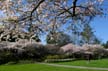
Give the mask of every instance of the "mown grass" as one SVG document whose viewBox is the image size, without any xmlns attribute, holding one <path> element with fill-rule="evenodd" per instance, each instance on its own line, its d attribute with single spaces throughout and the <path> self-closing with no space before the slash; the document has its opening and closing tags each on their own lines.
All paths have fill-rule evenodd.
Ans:
<svg viewBox="0 0 108 71">
<path fill-rule="evenodd" d="M 68 62 L 58 62 L 57 64 L 69 65 L 76 66 L 81 66 L 94 67 L 99 67 L 108 68 L 108 59 L 101 59 L 99 60 L 92 60 L 89 62 L 86 60 L 81 60 Z"/>
<path fill-rule="evenodd" d="M 40 64 L 19 64 L 15 65 L 1 65 L 0 67 L 0 71 L 92 71 L 87 69 L 81 69 L 69 68 L 59 67 L 51 66 Z M 99 70 L 92 70 L 93 71 L 97 71 Z M 104 71 L 105 70 L 101 70 L 99 71 Z"/>
</svg>

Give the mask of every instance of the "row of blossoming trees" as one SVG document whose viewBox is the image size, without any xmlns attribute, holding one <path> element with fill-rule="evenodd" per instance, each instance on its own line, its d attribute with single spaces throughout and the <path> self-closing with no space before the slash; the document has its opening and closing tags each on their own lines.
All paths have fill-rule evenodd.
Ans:
<svg viewBox="0 0 108 71">
<path fill-rule="evenodd" d="M 58 47 L 60 47 L 66 44 L 71 43 L 82 45 L 86 43 L 91 44 L 95 44 L 100 43 L 99 39 L 95 36 L 94 32 L 91 27 L 90 24 L 90 23 L 95 17 L 104 15 L 104 11 L 103 3 L 104 5 L 104 0 L 0 0 L 0 44 L 0 61 L 1 63 L 0 64 L 5 63 L 11 61 L 17 61 L 20 59 L 34 59 L 38 60 L 43 59 L 44 56 L 48 54 L 52 53 L 52 55 L 56 53 L 55 52 L 59 51 L 59 49 Z M 53 48 L 47 49 L 48 48 L 53 46 L 46 45 L 46 46 L 41 45 L 37 45 L 36 41 L 37 42 L 41 42 L 40 37 L 41 39 L 46 38 L 46 40 L 45 42 L 52 44 L 56 44 L 55 48 Z M 24 42 L 27 41 L 26 43 L 22 44 L 23 42 L 19 43 L 22 38 Z M 32 43 L 28 43 L 29 41 L 33 41 Z M 54 49 L 54 52 L 50 51 L 51 50 L 52 50 Z M 58 45 L 57 50 L 56 47 L 58 44 L 59 46 Z M 7 42 L 2 42 L 4 41 L 9 41 Z M 47 37 L 43 37 L 46 36 L 47 34 Z M 46 47 L 48 47 L 47 48 L 43 48 Z M 14 42 L 16 43 L 11 43 Z"/>
</svg>

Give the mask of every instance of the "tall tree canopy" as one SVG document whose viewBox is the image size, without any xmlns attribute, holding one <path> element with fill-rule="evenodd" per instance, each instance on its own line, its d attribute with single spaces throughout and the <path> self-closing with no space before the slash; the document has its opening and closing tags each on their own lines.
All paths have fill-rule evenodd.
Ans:
<svg viewBox="0 0 108 71">
<path fill-rule="evenodd" d="M 62 32 L 51 32 L 47 35 L 47 39 L 46 40 L 48 44 L 55 44 L 59 46 L 61 46 L 65 45 L 69 43 L 72 43 L 72 40 L 70 36 Z"/>
<path fill-rule="evenodd" d="M 103 0 L 70 0 L 0 0 L 0 12 L 2 13 L 0 17 L 0 21 L 2 25 L 3 24 L 4 27 L 2 27 L 6 29 L 3 31 L 7 33 L 5 35 L 9 34 L 6 32 L 14 32 L 18 34 L 23 33 L 25 33 L 29 36 L 27 36 L 29 39 L 35 35 L 38 36 L 46 32 L 50 32 L 51 29 L 56 29 L 64 31 L 63 30 L 63 25 L 67 24 L 68 26 L 64 28 L 70 30 L 70 26 L 72 31 L 76 30 L 76 28 L 81 29 L 83 28 L 85 24 L 90 22 L 94 17 L 98 15 L 103 15 L 101 6 L 103 1 Z M 1 37 L 2 38 L 3 34 Z"/>
<path fill-rule="evenodd" d="M 86 24 L 84 27 L 83 31 L 81 33 L 82 40 L 81 38 L 82 42 L 82 43 L 93 44 L 99 44 L 100 42 L 100 40 L 95 36 L 94 32 L 90 26 L 88 25 L 90 24 Z"/>
</svg>

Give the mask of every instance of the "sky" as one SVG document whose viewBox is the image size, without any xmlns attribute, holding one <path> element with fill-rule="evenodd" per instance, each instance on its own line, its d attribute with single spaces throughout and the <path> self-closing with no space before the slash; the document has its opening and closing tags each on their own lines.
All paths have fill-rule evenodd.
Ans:
<svg viewBox="0 0 108 71">
<path fill-rule="evenodd" d="M 104 0 L 102 7 L 104 8 L 103 13 L 104 11 L 104 15 L 102 16 L 96 17 L 91 23 L 91 25 L 94 31 L 95 31 L 95 34 L 104 44 L 107 40 L 108 42 L 108 0 Z"/>
<path fill-rule="evenodd" d="M 95 31 L 95 35 L 103 42 L 104 42 L 108 41 L 108 17 L 97 17 L 99 18 L 95 18 L 91 23 L 91 25 L 94 31 Z"/>
</svg>

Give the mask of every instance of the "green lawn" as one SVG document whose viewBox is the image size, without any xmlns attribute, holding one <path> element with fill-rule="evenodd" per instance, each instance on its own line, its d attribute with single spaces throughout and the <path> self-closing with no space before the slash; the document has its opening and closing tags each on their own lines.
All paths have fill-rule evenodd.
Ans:
<svg viewBox="0 0 108 71">
<path fill-rule="evenodd" d="M 57 64 L 70 65 L 77 66 L 81 66 L 94 67 L 101 67 L 108 68 L 108 59 L 102 59 L 100 60 L 92 60 L 89 62 L 85 60 L 74 61 L 68 62 L 58 62 Z"/>
<path fill-rule="evenodd" d="M 0 71 L 92 71 L 90 70 L 84 69 L 79 69 L 69 68 L 57 67 L 51 66 L 40 64 L 21 64 L 17 65 L 1 65 L 0 67 Z M 97 70 L 92 70 L 93 71 L 99 71 Z M 104 71 L 103 69 L 102 71 Z M 101 71 L 101 70 L 100 69 L 100 71 Z"/>
<path fill-rule="evenodd" d="M 0 71 L 91 71 L 91 70 L 83 69 L 70 68 L 58 67 L 52 66 L 41 64 L 35 63 L 37 64 L 23 64 L 9 65 L 1 65 L 0 67 Z M 87 61 L 83 60 L 76 61 L 66 62 L 59 62 L 55 64 L 69 65 L 76 66 L 81 66 L 96 67 L 103 67 L 108 68 L 108 59 L 103 59 L 101 60 L 92 60 L 88 63 Z M 93 71 L 105 71 L 103 70 L 92 70 Z"/>
</svg>

